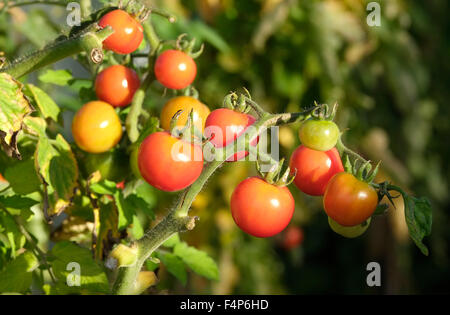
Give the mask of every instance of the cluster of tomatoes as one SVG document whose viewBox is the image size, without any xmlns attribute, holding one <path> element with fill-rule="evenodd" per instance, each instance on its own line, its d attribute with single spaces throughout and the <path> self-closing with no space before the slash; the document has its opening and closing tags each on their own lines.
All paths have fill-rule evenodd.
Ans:
<svg viewBox="0 0 450 315">
<path fill-rule="evenodd" d="M 222 148 L 232 143 L 256 121 L 255 117 L 237 109 L 222 108 L 212 111 L 194 97 L 182 96 L 168 100 L 161 112 L 161 126 L 163 130 L 149 135 L 131 155 L 132 167 L 139 176 L 158 189 L 170 192 L 182 190 L 193 184 L 201 174 L 204 166 L 202 143 L 187 140 L 173 132 L 173 128 L 193 124 L 215 148 Z M 330 120 L 309 119 L 301 126 L 299 134 L 302 145 L 293 153 L 289 169 L 296 174 L 294 183 L 304 193 L 315 196 L 324 196 L 324 206 L 332 229 L 345 236 L 352 237 L 362 234 L 367 227 L 368 220 L 373 213 L 378 203 L 377 193 L 370 185 L 345 172 L 338 152 L 335 147 L 340 135 L 338 127 Z M 140 79 L 134 70 L 121 65 L 112 65 L 98 74 L 95 81 L 95 91 L 99 100 L 87 103 L 75 114 L 72 127 L 74 140 L 81 149 L 92 154 L 99 154 L 109 151 L 118 144 L 122 137 L 123 128 L 116 109 L 130 105 L 136 92 L 140 86 Z M 272 176 L 247 178 L 236 187 L 231 198 L 231 211 L 236 224 L 244 231 L 256 237 L 269 237 L 279 233 L 286 228 L 293 216 L 295 206 L 294 199 L 285 181 L 273 183 Z M 163 52 L 157 57 L 154 68 L 155 77 L 166 88 L 178 90 L 188 88 L 196 78 L 197 67 L 193 58 L 183 51 L 170 49 Z M 115 10 L 103 16 L 99 22 L 102 27 L 111 26 L 115 31 L 104 43 L 104 48 L 120 54 L 129 54 L 138 49 L 143 39 L 143 28 L 135 18 L 122 10 Z M 249 152 L 243 151 L 228 157 L 226 161 L 233 162 L 243 159 Z"/>
</svg>

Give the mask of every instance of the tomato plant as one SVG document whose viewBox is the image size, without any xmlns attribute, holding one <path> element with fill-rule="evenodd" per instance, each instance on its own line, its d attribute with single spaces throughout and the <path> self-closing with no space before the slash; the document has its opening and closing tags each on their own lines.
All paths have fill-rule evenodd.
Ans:
<svg viewBox="0 0 450 315">
<path fill-rule="evenodd" d="M 325 192 L 326 187 L 330 179 L 336 174 L 344 171 L 341 159 L 338 151 L 334 148 L 328 151 L 319 151 L 313 150 L 301 145 L 296 149 L 291 157 L 290 164 L 291 169 L 296 172 L 294 183 L 300 190 L 307 194 L 314 196 L 322 196 Z"/>
<path fill-rule="evenodd" d="M 108 151 L 116 145 L 117 145 L 122 136 L 122 126 L 118 116 L 111 105 L 101 101 L 93 101 L 84 105 L 76 114 L 73 120 L 72 127 L 72 133 L 75 141 L 82 150 L 92 153 L 102 153 Z"/>
<path fill-rule="evenodd" d="M 181 190 L 191 185 L 201 174 L 203 167 L 203 155 L 201 147 L 176 138 L 172 136 L 167 132 L 159 132 L 149 135 L 140 146 L 138 158 L 138 164 L 141 175 L 149 184 L 163 191 L 176 191 Z"/>
<path fill-rule="evenodd" d="M 270 237 L 279 233 L 287 227 L 294 213 L 295 203 L 290 191 L 285 187 L 280 187 L 273 185 L 258 177 L 252 177 L 245 180 L 238 185 L 234 191 L 231 198 L 231 210 L 233 218 L 236 223 L 242 230 L 251 235 L 257 237 Z M 249 198 L 249 196 L 258 196 L 258 198 Z"/>
<path fill-rule="evenodd" d="M 131 102 L 135 93 L 140 85 L 140 81 L 138 75 L 133 69 L 118 65 L 114 65 L 105 69 L 99 73 L 95 81 L 95 91 L 98 98 L 103 101 L 106 102 L 115 107 L 123 107 L 129 105 Z"/>
<path fill-rule="evenodd" d="M 188 120 L 188 117 L 192 109 L 193 112 L 194 124 L 200 131 L 204 130 L 206 120 L 210 112 L 209 108 L 198 100 L 192 97 L 188 96 L 180 96 L 171 99 L 165 104 L 161 111 L 160 119 L 162 128 L 168 131 L 170 130 L 171 123 L 172 119 L 177 112 L 182 111 L 178 118 L 176 126 L 180 127 L 185 126 Z"/>
<path fill-rule="evenodd" d="M 132 16 L 123 10 L 113 10 L 102 17 L 98 22 L 99 26 L 103 27 L 110 26 L 115 32 L 103 42 L 105 48 L 113 51 L 119 54 L 128 54 L 137 50 L 141 44 L 144 37 L 143 32 L 143 28 L 139 22 Z"/>
<path fill-rule="evenodd" d="M 33 1 L 17 3 L 13 0 L 0 5 L 0 46 L 12 30 L 5 29 L 4 17 L 15 14 L 13 20 L 22 22 L 20 12 L 30 17 L 20 28 L 21 36 L 15 36 L 42 48 L 19 59 L 12 55 L 21 50 L 9 45 L 2 46 L 0 57 L 0 169 L 8 181 L 0 176 L 0 292 L 55 294 L 141 294 L 157 283 L 163 269 L 186 285 L 188 280 L 188 269 L 210 280 L 219 280 L 219 268 L 209 254 L 187 244 L 198 241 L 179 233 L 194 230 L 198 217 L 205 217 L 205 227 L 220 234 L 213 237 L 222 252 L 226 266 L 229 254 L 235 252 L 259 274 L 271 273 L 252 265 L 260 261 L 268 262 L 262 248 L 271 249 L 271 242 L 243 236 L 243 232 L 261 239 L 279 234 L 284 248 L 293 249 L 303 242 L 303 229 L 289 225 L 295 213 L 301 225 L 320 215 L 311 205 L 323 205 L 331 230 L 348 238 L 359 236 L 368 229 L 373 216 L 385 214 L 387 201 L 393 202 L 393 191 L 403 198 L 406 222 L 411 238 L 424 255 L 429 255 L 423 239 L 431 233 L 432 215 L 429 199 L 410 196 L 399 187 L 388 182 L 376 182 L 379 167 L 345 146 L 337 122 L 345 129 L 346 119 L 335 121 L 337 108 L 317 103 L 289 113 L 318 91 L 326 98 L 336 94 L 305 81 L 317 74 L 315 58 L 333 61 L 329 50 L 308 53 L 306 76 L 293 71 L 301 67 L 284 68 L 284 59 L 292 59 L 289 49 L 266 55 L 257 52 L 268 38 L 280 34 L 269 34 L 264 21 L 252 40 L 231 45 L 215 33 L 212 24 L 184 21 L 170 30 L 167 23 L 174 23 L 175 17 L 157 8 L 148 8 L 139 1 L 99 2 L 109 4 L 93 12 L 89 0 L 82 0 L 83 21 L 63 34 L 55 31 L 57 24 L 44 28 L 40 35 L 28 34 L 32 26 L 45 24 L 42 15 L 16 10 L 21 6 L 45 3 Z M 264 131 L 290 124 L 297 128 L 302 145 L 295 150 L 287 168 L 283 158 L 255 148 Z M 214 67 L 201 66 L 204 82 L 195 82 L 197 71 L 196 59 L 202 55 L 204 46 L 193 53 L 196 38 L 186 42 L 185 35 L 174 38 L 182 28 L 215 46 L 217 55 L 208 54 L 204 60 L 212 60 Z M 85 69 L 79 71 L 40 69 L 71 56 Z M 67 285 L 68 265 L 75 262 L 81 265 L 80 286 Z M 230 88 L 245 81 L 265 103 L 259 104 L 248 90 L 217 96 Z M 279 153 L 287 153 L 296 142 L 293 129 L 286 128 Z M 225 162 L 242 160 L 247 155 L 260 175 L 249 177 L 248 163 L 234 163 L 224 167 Z M 267 63 L 259 73 L 249 66 L 254 57 Z M 294 196 L 288 187 L 293 182 L 304 193 L 322 198 L 306 197 L 296 191 Z M 201 95 L 212 106 L 223 103 L 223 107 L 212 111 L 197 98 Z M 277 82 L 267 90 L 269 78 L 264 75 L 273 72 Z M 289 39 L 282 28 L 284 40 L 270 39 L 270 44 L 276 46 Z M 380 155 L 393 159 L 391 151 L 381 145 Z M 211 180 L 218 169 L 227 174 L 216 181 Z M 180 191 L 174 202 L 167 202 L 173 195 L 162 193 Z M 305 47 L 304 40 L 297 40 L 296 52 Z M 46 92 L 53 86 L 66 87 L 63 93 L 56 89 Z M 276 113 L 277 103 L 284 108 L 287 112 Z M 311 237 L 321 249 L 321 237 Z M 370 105 L 369 100 L 359 101 L 359 105 Z M 245 33 L 240 23 L 231 23 Z M 210 246 L 211 254 L 217 255 L 214 246 Z M 273 98 L 275 90 L 283 99 Z M 277 3 L 282 8 L 290 1 Z M 244 49 L 245 55 L 233 55 Z M 55 40 L 46 46 L 50 36 Z M 310 84 L 314 89 L 303 91 Z M 418 113 L 433 111 L 420 109 Z M 164 40 L 158 35 L 163 30 Z"/>
<path fill-rule="evenodd" d="M 326 212 L 328 216 L 341 225 L 346 226 L 353 226 L 358 225 L 367 220 L 374 212 L 378 204 L 378 196 L 376 190 L 367 183 L 357 179 L 356 177 L 351 174 L 345 173 L 338 173 L 329 182 L 326 189 L 323 200 L 325 212 Z"/>
<path fill-rule="evenodd" d="M 156 61 L 154 70 L 156 78 L 161 84 L 167 88 L 177 90 L 186 88 L 193 83 L 197 74 L 197 66 L 193 58 L 181 51 L 175 50 L 168 50 L 159 55 Z"/>
<path fill-rule="evenodd" d="M 205 127 L 205 136 L 210 139 L 210 142 L 215 146 L 219 148 L 224 147 L 233 142 L 241 135 L 245 133 L 246 129 L 253 124 L 257 120 L 251 115 L 225 108 L 213 110 L 206 120 Z M 231 162 L 240 160 L 244 158 L 249 154 L 245 151 L 241 151 L 236 153 L 226 160 Z M 258 139 L 253 139 L 250 145 L 256 146 Z"/>
</svg>

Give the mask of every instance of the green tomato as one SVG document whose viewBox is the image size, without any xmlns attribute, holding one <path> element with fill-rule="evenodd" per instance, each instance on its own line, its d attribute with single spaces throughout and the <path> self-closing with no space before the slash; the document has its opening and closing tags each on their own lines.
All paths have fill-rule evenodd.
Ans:
<svg viewBox="0 0 450 315">
<path fill-rule="evenodd" d="M 142 175 L 141 174 L 138 166 L 138 162 L 139 146 L 135 146 L 132 151 L 130 157 L 130 167 L 135 177 L 139 179 L 142 179 Z"/>
<path fill-rule="evenodd" d="M 317 120 L 311 119 L 304 122 L 300 128 L 299 133 L 299 138 L 303 145 L 311 149 L 319 151 L 326 151 L 330 150 L 335 147 L 340 135 L 339 127 L 332 121 L 321 120 Z"/>
<path fill-rule="evenodd" d="M 370 226 L 371 218 L 371 216 L 369 219 L 362 223 L 358 225 L 349 227 L 343 226 L 339 224 L 335 221 L 329 217 L 328 218 L 328 222 L 330 226 L 331 229 L 336 233 L 347 238 L 355 238 L 362 235 L 368 228 Z"/>
<path fill-rule="evenodd" d="M 126 160 L 124 152 L 117 150 L 115 151 L 102 153 L 100 154 L 87 154 L 84 162 L 84 168 L 87 176 L 97 171 L 99 171 L 103 179 L 114 181 L 119 181 L 124 180 L 127 174 L 127 170 L 124 166 L 126 162 L 124 163 Z"/>
</svg>

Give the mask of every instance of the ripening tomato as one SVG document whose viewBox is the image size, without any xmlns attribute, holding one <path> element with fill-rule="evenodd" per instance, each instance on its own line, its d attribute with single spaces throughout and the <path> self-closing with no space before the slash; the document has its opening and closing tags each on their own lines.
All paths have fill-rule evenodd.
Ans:
<svg viewBox="0 0 450 315">
<path fill-rule="evenodd" d="M 167 88 L 177 90 L 186 88 L 193 83 L 197 74 L 197 66 L 194 60 L 190 56 L 183 52 L 178 50 L 167 50 L 158 56 L 154 68 L 155 76 L 160 83 Z"/>
<path fill-rule="evenodd" d="M 287 250 L 291 250 L 296 248 L 301 245 L 304 239 L 304 235 L 303 231 L 304 230 L 299 227 L 295 226 L 290 226 L 285 230 L 283 238 L 282 243 L 283 248 Z"/>
<path fill-rule="evenodd" d="M 123 107 L 129 105 L 132 101 L 134 95 L 140 85 L 140 81 L 138 75 L 133 69 L 120 65 L 113 65 L 100 72 L 96 78 L 95 83 L 95 90 L 96 94 L 99 99 L 108 103 L 115 107 Z"/>
<path fill-rule="evenodd" d="M 141 44 L 144 37 L 142 25 L 133 17 L 125 11 L 117 9 L 106 14 L 100 19 L 98 24 L 102 27 L 111 26 L 114 31 L 114 33 L 107 38 L 103 43 L 105 49 L 111 50 L 119 54 L 129 54 L 137 50 Z"/>
<path fill-rule="evenodd" d="M 165 131 L 170 131 L 170 124 L 173 117 L 178 111 L 182 110 L 182 112 L 178 119 L 177 126 L 181 127 L 186 125 L 189 115 L 190 111 L 193 110 L 194 121 L 194 125 L 202 132 L 204 131 L 205 123 L 210 111 L 208 107 L 193 97 L 183 96 L 173 98 L 166 103 L 163 108 L 161 112 L 161 126 Z"/>
<path fill-rule="evenodd" d="M 281 187 L 273 185 L 258 177 L 250 177 L 240 183 L 235 189 L 231 198 L 231 210 L 233 218 L 236 224 L 245 232 L 256 237 L 270 237 L 279 233 L 287 227 L 293 215 L 295 206 L 294 198 L 287 187 Z"/>
<path fill-rule="evenodd" d="M 330 150 L 335 147 L 340 136 L 340 132 L 338 126 L 334 122 L 325 120 L 320 120 L 310 119 L 303 123 L 300 128 L 299 133 L 299 138 L 303 145 L 311 149 L 321 151 L 326 151 Z"/>
<path fill-rule="evenodd" d="M 348 226 L 350 227 L 340 225 L 335 221 L 329 217 L 328 216 L 328 220 L 330 228 L 336 233 L 344 237 L 349 238 L 355 238 L 361 236 L 368 228 L 370 226 L 371 218 L 370 218 L 362 223 L 355 226 Z"/>
<path fill-rule="evenodd" d="M 359 180 L 351 174 L 343 172 L 335 175 L 328 183 L 324 196 L 323 202 L 325 211 L 327 215 L 339 224 L 343 226 L 355 226 L 362 223 L 372 216 L 378 204 L 378 196 L 376 190 L 367 183 Z"/>
<path fill-rule="evenodd" d="M 301 145 L 294 152 L 290 161 L 290 167 L 293 174 L 296 170 L 296 176 L 293 183 L 303 192 L 309 195 L 316 196 L 320 196 L 324 194 L 327 185 L 330 179 L 336 174 L 344 171 L 341 159 L 336 148 L 334 148 L 328 151 L 319 151 L 313 150 Z"/>
<path fill-rule="evenodd" d="M 72 127 L 72 134 L 77 145 L 84 151 L 92 153 L 102 153 L 107 151 L 117 145 L 121 138 L 122 134 L 122 128 L 120 120 L 113 107 L 107 103 L 100 101 L 94 101 L 86 104 L 77 112 L 73 120 Z"/>
<path fill-rule="evenodd" d="M 184 141 L 174 137 L 169 132 L 157 132 L 148 136 L 143 142 L 140 147 L 138 157 L 138 164 L 141 175 L 149 184 L 163 191 L 176 191 L 181 190 L 191 185 L 201 174 L 203 167 L 203 154 L 201 146 Z"/>
<path fill-rule="evenodd" d="M 257 120 L 251 115 L 242 113 L 229 109 L 222 108 L 212 111 L 206 120 L 205 127 L 205 135 L 215 147 L 219 148 L 224 147 L 233 142 L 246 131 L 248 127 L 252 125 Z M 240 160 L 246 157 L 249 153 L 245 151 L 241 151 L 234 154 L 234 155 L 227 159 L 227 161 L 231 162 Z M 252 140 L 251 145 L 256 146 L 259 140 L 258 136 L 256 139 Z"/>
</svg>

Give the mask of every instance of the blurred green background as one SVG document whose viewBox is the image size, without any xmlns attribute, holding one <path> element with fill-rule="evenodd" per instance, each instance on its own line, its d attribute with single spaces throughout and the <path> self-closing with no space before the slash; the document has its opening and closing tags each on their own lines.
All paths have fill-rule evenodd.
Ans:
<svg viewBox="0 0 450 315">
<path fill-rule="evenodd" d="M 268 239 L 257 239 L 243 234 L 234 224 L 229 209 L 229 198 L 234 188 L 242 179 L 255 174 L 254 165 L 244 162 L 228 164 L 219 171 L 194 203 L 193 213 L 201 217 L 195 231 L 181 235 L 189 244 L 205 250 L 219 263 L 220 281 L 212 283 L 191 273 L 187 286 L 183 286 L 162 268 L 159 272 L 160 282 L 154 292 L 205 294 L 288 294 L 321 293 L 394 294 L 450 292 L 449 229 L 449 153 L 450 41 L 449 2 L 436 0 L 419 1 L 391 0 L 377 1 L 381 7 L 381 26 L 368 26 L 366 1 L 356 0 L 303 1 L 299 0 L 154 0 L 147 3 L 176 15 L 179 21 L 172 25 L 159 16 L 152 18 L 162 39 L 174 39 L 181 33 L 187 33 L 206 44 L 205 52 L 198 61 L 199 71 L 195 84 L 200 93 L 200 99 L 212 109 L 220 107 L 224 96 L 230 91 L 246 87 L 263 107 L 273 112 L 296 111 L 317 102 L 340 105 L 337 121 L 341 129 L 349 129 L 344 137 L 349 146 L 373 161 L 383 160 L 379 179 L 392 181 L 419 196 L 429 196 L 433 206 L 433 233 L 425 242 L 430 248 L 430 257 L 423 256 L 410 240 L 404 223 L 403 204 L 399 199 L 387 216 L 376 217 L 367 233 L 359 239 L 346 240 L 330 231 L 320 198 L 307 197 L 295 188 L 290 188 L 296 200 L 296 211 L 291 225 L 301 227 L 304 233 L 304 242 L 296 249 L 286 250 L 281 246 L 284 234 Z M 25 9 L 18 8 L 11 17 L 1 15 L 0 20 L 0 49 L 8 56 L 16 56 L 49 42 L 60 34 L 67 12 L 63 7 L 32 6 Z M 69 90 L 45 88 L 66 111 L 66 125 L 70 126 L 71 112 L 83 104 Z M 299 143 L 296 133 L 298 125 L 280 128 L 281 152 L 287 159 Z M 378 288 L 369 288 L 366 283 L 366 265 L 373 261 L 380 263 L 382 272 L 382 285 Z M 156 89 L 146 99 L 146 105 L 156 117 L 169 96 Z M 54 65 L 55 69 L 70 68 L 75 76 L 88 78 L 88 74 L 76 61 L 66 61 Z M 161 216 L 173 200 L 173 195 L 155 193 L 155 208 Z"/>
</svg>

